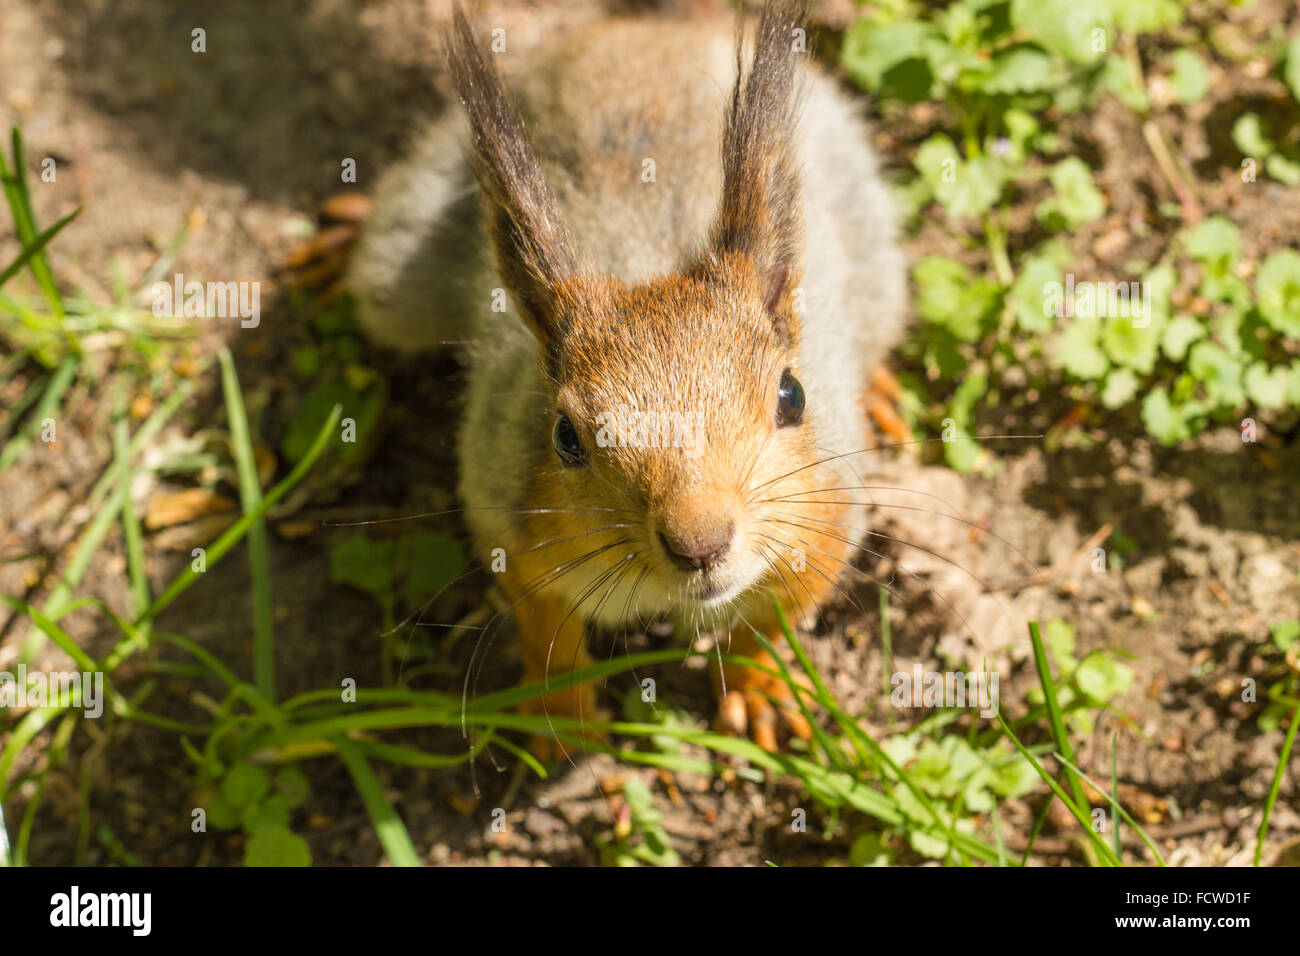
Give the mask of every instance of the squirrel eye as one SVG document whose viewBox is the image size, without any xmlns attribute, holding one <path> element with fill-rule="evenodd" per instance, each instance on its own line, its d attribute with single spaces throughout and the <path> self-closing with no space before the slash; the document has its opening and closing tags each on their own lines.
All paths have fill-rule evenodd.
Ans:
<svg viewBox="0 0 1300 956">
<path fill-rule="evenodd" d="M 575 466 L 583 464 L 586 459 L 586 450 L 583 445 L 575 427 L 567 415 L 561 413 L 557 418 L 554 427 L 552 436 L 554 448 L 566 466 Z"/>
<path fill-rule="evenodd" d="M 787 368 L 782 375 L 778 393 L 777 423 L 779 427 L 800 424 L 805 406 L 805 395 L 803 387 Z"/>
</svg>

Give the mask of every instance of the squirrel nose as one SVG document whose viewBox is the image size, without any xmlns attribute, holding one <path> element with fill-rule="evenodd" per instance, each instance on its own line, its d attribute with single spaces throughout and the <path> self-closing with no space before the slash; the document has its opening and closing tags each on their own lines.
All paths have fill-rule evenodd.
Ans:
<svg viewBox="0 0 1300 956">
<path fill-rule="evenodd" d="M 684 535 L 671 534 L 661 530 L 658 535 L 660 542 L 671 561 L 680 568 L 687 571 L 710 570 L 719 563 L 729 550 L 734 533 L 734 521 L 727 521 L 724 525 L 720 524 Z"/>
</svg>

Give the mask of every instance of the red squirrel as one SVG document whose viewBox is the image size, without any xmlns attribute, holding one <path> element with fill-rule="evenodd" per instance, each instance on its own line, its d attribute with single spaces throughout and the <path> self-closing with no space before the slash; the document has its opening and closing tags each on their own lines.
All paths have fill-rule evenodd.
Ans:
<svg viewBox="0 0 1300 956">
<path fill-rule="evenodd" d="M 752 630 L 780 640 L 773 594 L 797 621 L 829 599 L 868 529 L 862 475 L 872 467 L 865 392 L 882 360 L 900 338 L 906 311 L 906 271 L 889 194 L 879 174 L 860 104 L 819 71 L 805 50 L 802 4 L 778 0 L 765 6 L 755 32 L 729 19 L 676 21 L 647 17 L 602 22 L 558 37 L 507 89 L 491 53 L 458 7 L 447 45 L 457 103 L 383 179 L 348 275 L 362 325 L 376 341 L 408 350 L 459 344 L 469 368 L 459 435 L 459 490 L 477 553 L 513 604 L 528 682 L 588 664 L 583 629 L 670 615 L 689 628 L 715 630 L 731 652 L 764 660 Z M 753 668 L 726 666 L 718 674 L 719 726 L 775 749 L 778 726 L 807 737 L 808 729 L 786 685 Z M 593 687 L 581 684 L 557 690 L 532 704 L 552 716 L 598 717 Z"/>
</svg>

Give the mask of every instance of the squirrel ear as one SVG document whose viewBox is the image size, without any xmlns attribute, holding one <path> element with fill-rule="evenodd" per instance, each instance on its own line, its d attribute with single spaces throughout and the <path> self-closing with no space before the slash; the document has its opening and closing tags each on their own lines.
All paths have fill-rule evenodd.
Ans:
<svg viewBox="0 0 1300 956">
<path fill-rule="evenodd" d="M 472 160 L 486 207 L 486 222 L 501 274 L 525 321 L 544 345 L 556 339 L 560 317 L 558 286 L 578 273 L 577 259 L 556 200 L 546 183 L 517 109 L 507 96 L 498 71 L 476 39 L 460 3 L 456 4 L 447 50 L 453 81 L 469 120 L 474 148 Z"/>
<path fill-rule="evenodd" d="M 782 334 L 790 334 L 793 320 L 792 295 L 801 274 L 804 237 L 801 171 L 794 144 L 797 101 L 795 76 L 796 34 L 804 13 L 804 2 L 770 0 L 761 15 L 751 66 L 746 73 L 737 42 L 737 79 L 727 113 L 723 142 L 723 183 L 721 209 L 711 238 L 715 254 L 736 253 L 752 261 L 765 287 L 764 302 Z"/>
</svg>

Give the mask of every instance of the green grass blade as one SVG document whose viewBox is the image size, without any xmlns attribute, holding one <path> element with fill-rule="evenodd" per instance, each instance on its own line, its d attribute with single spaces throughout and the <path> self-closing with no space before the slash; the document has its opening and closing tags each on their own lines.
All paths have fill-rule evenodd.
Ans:
<svg viewBox="0 0 1300 956">
<path fill-rule="evenodd" d="M 11 733 L 8 741 L 0 755 L 0 802 L 9 794 L 8 783 L 9 775 L 18 756 L 46 725 L 66 709 L 56 705 L 46 705 L 27 712 Z"/>
<path fill-rule="evenodd" d="M 409 867 L 420 867 L 420 859 L 403 822 L 388 800 L 379 781 L 356 743 L 341 735 L 332 739 L 341 758 L 351 775 L 374 826 L 381 843 L 394 866 Z"/>
<path fill-rule="evenodd" d="M 93 672 L 98 670 L 98 665 L 73 639 L 48 616 L 30 604 L 6 595 L 0 595 L 0 601 L 29 616 L 39 629 L 69 655 L 84 672 Z"/>
<path fill-rule="evenodd" d="M 53 416 L 63 395 L 75 376 L 79 359 L 73 355 L 67 355 L 58 365 L 39 401 L 26 428 L 14 436 L 0 451 L 0 472 L 4 471 L 17 461 L 30 445 L 41 428 L 44 420 Z"/>
<path fill-rule="evenodd" d="M 1049 722 L 1058 751 L 1072 761 L 1074 756 L 1065 727 L 1062 713 L 1057 697 L 1038 622 L 1030 621 L 1029 626 L 1035 661 L 1043 692 Z M 1085 796 L 1077 774 L 1067 769 L 1066 773 L 1074 800 L 1080 808 L 1091 805 Z"/>
<path fill-rule="evenodd" d="M 15 231 L 23 248 L 31 247 L 38 238 L 35 218 L 26 184 L 25 154 L 20 131 L 15 125 L 11 132 L 11 138 L 14 168 L 9 170 L 0 149 L 0 181 L 14 221 Z M 29 266 L 38 284 L 49 303 L 57 319 L 62 319 L 65 313 L 62 300 L 43 252 L 39 249 L 30 259 Z"/>
<path fill-rule="evenodd" d="M 140 521 L 128 494 L 123 496 L 123 509 L 121 515 L 134 614 L 141 615 L 149 605 L 151 599 L 144 561 L 143 539 Z"/>
<path fill-rule="evenodd" d="M 478 755 L 489 742 L 498 739 L 489 734 L 484 734 L 479 743 L 463 752 L 449 755 L 443 754 L 434 754 L 404 745 L 393 744 L 380 741 L 352 741 L 360 750 L 364 756 L 394 764 L 429 769 L 441 769 L 463 764 Z"/>
<path fill-rule="evenodd" d="M 1092 827 L 1091 822 L 1083 810 L 1073 802 L 1059 784 L 1034 755 L 1020 742 L 1003 716 L 999 713 L 995 716 L 1004 733 L 1067 808 L 1079 823 L 1102 858 L 1114 866 L 1122 866 L 1122 862 L 1114 853 L 1109 846 Z"/>
<path fill-rule="evenodd" d="M 1146 846 L 1151 850 L 1160 866 L 1166 866 L 1163 858 L 1158 849 L 1143 830 L 1119 802 L 1108 795 L 1090 778 L 1058 753 L 1053 756 L 1070 768 L 1095 789 L 1109 802 L 1113 811 L 1118 813 L 1129 825 L 1133 827 Z M 1117 857 L 1119 853 L 1118 848 L 1114 852 Z"/>
<path fill-rule="evenodd" d="M 798 640 L 778 601 L 773 598 L 778 621 L 798 661 L 813 682 L 822 703 L 856 746 L 869 753 L 878 761 L 886 765 L 929 814 L 937 826 L 943 830 L 952 846 L 956 846 L 956 834 L 950 823 L 941 815 L 925 793 L 870 735 L 863 733 L 854 720 L 840 708 Z M 807 719 L 812 723 L 812 718 L 802 700 L 802 696 L 790 677 L 785 665 L 762 635 L 757 635 L 765 649 L 778 663 L 801 705 Z M 842 756 L 837 748 L 830 750 L 832 760 Z M 839 769 L 846 770 L 842 764 Z"/>
<path fill-rule="evenodd" d="M 133 604 L 132 611 L 133 617 L 142 614 L 151 602 L 145 563 L 142 529 L 129 492 L 131 481 L 130 463 L 129 432 L 125 418 L 120 418 L 116 424 L 114 431 L 115 452 L 118 460 L 126 463 L 125 479 L 128 492 L 120 496 L 122 505 L 121 518 Z M 147 624 L 141 629 L 147 642 Z"/>
<path fill-rule="evenodd" d="M 1279 761 L 1266 800 L 1258 834 L 1254 857 L 1254 865 L 1258 867 L 1261 863 L 1265 839 L 1267 834 L 1271 813 L 1278 796 L 1285 771 L 1287 767 L 1300 723 L 1300 705 L 1291 713 L 1290 724 L 1279 757 Z"/>
<path fill-rule="evenodd" d="M 573 684 L 596 680 L 636 667 L 648 666 L 659 663 L 680 662 L 685 655 L 679 647 L 660 651 L 643 652 L 597 663 L 576 670 L 552 674 L 548 681 L 536 681 L 478 697 L 467 703 L 466 714 L 471 715 L 481 712 L 495 712 L 514 707 L 523 702 L 537 698 L 553 692 L 569 690 Z"/>
<path fill-rule="evenodd" d="M 248 541 L 253 613 L 254 658 L 253 663 L 254 683 L 263 695 L 274 702 L 275 696 L 275 668 L 269 549 L 265 520 L 259 517 L 248 529 Z M 238 475 L 241 504 L 245 514 L 257 511 L 261 498 L 260 483 L 241 389 L 230 351 L 222 347 L 219 355 L 229 426 Z"/>
<path fill-rule="evenodd" d="M 995 844 L 998 856 L 997 864 L 1000 868 L 1008 866 L 1003 839 L 1001 822 L 996 802 L 995 800 L 992 810 L 992 821 L 994 830 Z"/>
<path fill-rule="evenodd" d="M 52 226 L 42 232 L 30 245 L 26 246 L 17 258 L 0 273 L 0 287 L 17 273 L 32 259 L 67 225 L 80 215 L 85 207 L 79 207 L 61 219 Z"/>
<path fill-rule="evenodd" d="M 37 813 L 43 799 L 50 772 L 64 761 L 71 736 L 77 725 L 77 714 L 66 713 L 54 732 L 53 740 L 47 750 L 45 764 L 38 774 L 35 792 L 27 802 L 19 827 L 13 855 L 15 865 L 23 867 L 30 865 L 30 843 Z"/>
<path fill-rule="evenodd" d="M 1112 832 L 1113 849 L 1118 857 L 1122 852 L 1122 844 L 1118 811 L 1117 741 L 1117 733 L 1113 732 L 1111 744 L 1111 793 L 1112 801 L 1110 817 Z"/>
<path fill-rule="evenodd" d="M 775 662 L 782 678 L 789 687 L 802 715 L 807 722 L 816 740 L 828 757 L 841 771 L 848 772 L 850 768 L 843 752 L 822 728 L 806 702 L 804 694 L 792 675 L 788 666 L 765 635 L 754 632 L 755 637 L 763 648 Z M 829 691 L 794 635 L 792 629 L 775 599 L 772 599 L 777 606 L 779 621 L 788 643 L 795 652 L 797 662 L 812 682 L 818 696 L 830 700 Z"/>
<path fill-rule="evenodd" d="M 48 768 L 39 774 L 34 791 L 24 808 L 23 814 L 20 820 L 14 851 L 14 866 L 19 867 L 26 867 L 30 864 L 28 852 L 36 815 L 42 802 L 49 777 Z"/>
<path fill-rule="evenodd" d="M 128 448 L 128 455 L 132 463 L 146 445 L 156 437 L 171 419 L 183 401 L 192 395 L 195 384 L 189 380 L 182 380 L 164 402 L 155 409 L 131 438 Z M 99 478 L 88 497 L 86 507 L 91 511 L 95 511 L 112 488 L 117 471 L 109 467 Z"/>
<path fill-rule="evenodd" d="M 82 535 L 68 567 L 51 592 L 43 607 L 44 614 L 52 620 L 57 620 L 70 608 L 72 591 L 76 588 L 116 517 L 120 515 L 129 487 L 129 460 L 120 456 L 115 459 L 112 471 L 116 480 L 115 497 L 98 511 L 86 532 Z M 24 644 L 22 660 L 29 663 L 44 644 L 46 633 L 41 630 L 32 630 Z"/>
<path fill-rule="evenodd" d="M 490 740 L 525 763 L 539 778 L 545 780 L 549 775 L 546 769 L 538 759 L 530 752 L 524 748 L 518 746 L 504 737 L 492 736 Z M 485 741 L 490 738 L 485 734 Z"/>
<path fill-rule="evenodd" d="M 43 375 L 34 379 L 28 384 L 19 398 L 6 412 L 3 420 L 0 424 L 0 443 L 10 433 L 15 425 L 31 405 L 36 402 L 43 393 L 49 381 L 49 377 Z"/>
<path fill-rule="evenodd" d="M 7 867 L 11 865 L 7 828 L 4 817 L 3 806 L 0 804 L 0 867 Z"/>
<path fill-rule="evenodd" d="M 306 454 L 285 479 L 275 486 L 264 496 L 255 510 L 246 513 L 206 550 L 208 566 L 216 563 L 239 542 L 250 527 L 258 520 L 281 498 L 298 483 L 324 451 L 334 431 L 343 407 L 336 405 Z M 154 601 L 138 623 L 152 620 L 193 584 L 201 574 L 191 565 L 175 579 Z"/>
</svg>

